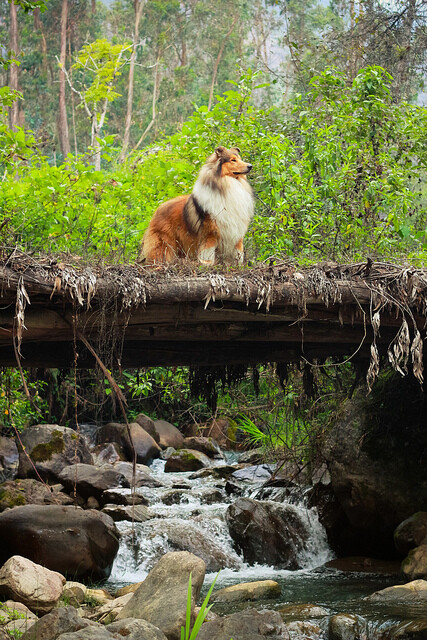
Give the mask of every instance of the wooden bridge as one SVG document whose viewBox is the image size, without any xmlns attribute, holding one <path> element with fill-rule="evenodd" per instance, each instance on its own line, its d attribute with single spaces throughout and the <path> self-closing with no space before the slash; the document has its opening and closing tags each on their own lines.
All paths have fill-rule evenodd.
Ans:
<svg viewBox="0 0 427 640">
<path fill-rule="evenodd" d="M 15 366 L 18 360 L 23 367 L 92 367 L 97 357 L 106 359 L 108 366 L 135 367 L 157 365 L 218 365 L 238 363 L 317 361 L 331 357 L 361 359 L 370 364 L 374 376 L 381 357 L 387 355 L 395 368 L 413 367 L 417 377 L 422 377 L 423 342 L 427 315 L 427 271 L 381 263 L 344 265 L 326 264 L 303 270 L 287 263 L 230 271 L 200 270 L 190 264 L 174 269 L 151 269 L 138 266 L 76 267 L 46 260 L 34 261 L 25 256 L 15 256 L 0 265 L 0 366 Z"/>
</svg>

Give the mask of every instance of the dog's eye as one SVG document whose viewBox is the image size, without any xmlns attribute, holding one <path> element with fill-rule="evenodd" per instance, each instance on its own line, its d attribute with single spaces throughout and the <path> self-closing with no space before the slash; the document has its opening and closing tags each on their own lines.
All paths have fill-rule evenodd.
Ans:
<svg viewBox="0 0 427 640">
<path fill-rule="evenodd" d="M 237 162 L 236 158 L 232 158 L 231 161 L 232 162 Z"/>
</svg>

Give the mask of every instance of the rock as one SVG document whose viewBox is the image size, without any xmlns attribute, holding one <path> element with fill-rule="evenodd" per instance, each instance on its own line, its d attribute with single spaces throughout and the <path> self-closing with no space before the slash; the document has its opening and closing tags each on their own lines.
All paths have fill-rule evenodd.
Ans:
<svg viewBox="0 0 427 640">
<path fill-rule="evenodd" d="M 45 424 L 28 427 L 20 434 L 20 439 L 25 449 L 25 453 L 19 446 L 19 463 L 18 476 L 22 478 L 34 477 L 35 473 L 28 456 L 34 464 L 38 473 L 44 480 L 56 481 L 61 471 L 69 465 L 79 463 L 92 464 L 93 460 L 85 437 L 77 433 L 72 429 L 56 425 Z"/>
<path fill-rule="evenodd" d="M 142 427 L 155 441 L 159 445 L 160 437 L 157 431 L 156 432 L 154 421 L 148 416 L 140 412 L 135 418 L 134 423 L 136 423 Z"/>
<path fill-rule="evenodd" d="M 427 605 L 427 580 L 416 580 L 403 585 L 395 585 L 376 592 L 365 598 L 363 598 L 369 602 L 391 603 L 392 604 L 396 603 L 407 604 L 409 605 L 414 603 Z"/>
<path fill-rule="evenodd" d="M 95 627 L 93 626 L 89 626 L 83 629 L 77 631 L 64 633 L 57 637 L 57 640 L 121 640 L 119 636 L 115 634 L 111 634 L 108 630 L 100 625 Z"/>
<path fill-rule="evenodd" d="M 15 554 L 0 568 L 0 594 L 24 604 L 37 615 L 42 615 L 52 610 L 62 595 L 63 587 L 65 580 L 64 576 L 39 565 L 24 557 Z"/>
<path fill-rule="evenodd" d="M 27 619 L 18 619 L 20 618 L 12 620 L 2 627 L 2 630 L 7 632 L 9 639 L 10 637 L 14 638 L 21 637 L 25 632 L 33 627 L 35 623 L 35 619 L 25 618 Z"/>
<path fill-rule="evenodd" d="M 112 504 L 125 506 L 130 505 L 148 505 L 148 501 L 142 494 L 136 493 L 130 488 L 116 488 L 106 490 L 102 495 L 102 503 L 105 505 L 112 505 Z"/>
<path fill-rule="evenodd" d="M 417 512 L 399 524 L 394 533 L 394 542 L 397 550 L 404 556 L 408 554 L 410 550 L 416 547 L 427 543 L 427 512 Z"/>
<path fill-rule="evenodd" d="M 102 498 L 104 490 L 116 487 L 130 487 L 129 483 L 125 476 L 114 469 L 109 464 L 98 468 L 92 465 L 78 463 L 78 464 L 67 466 L 58 476 L 60 480 L 68 491 L 72 491 L 75 485 L 78 494 L 84 498 L 95 497 L 99 502 Z"/>
<path fill-rule="evenodd" d="M 28 478 L 29 479 L 19 479 L 6 481 L 0 485 L 0 512 L 13 507 L 28 504 L 72 504 L 74 499 L 60 491 L 37 480 Z"/>
<path fill-rule="evenodd" d="M 76 610 L 72 605 L 55 609 L 38 620 L 21 638 L 21 640 L 56 640 L 61 634 L 86 628 L 92 623 L 82 618 L 77 614 Z"/>
<path fill-rule="evenodd" d="M 159 444 L 162 449 L 166 449 L 172 447 L 176 449 L 182 446 L 182 444 L 184 437 L 182 434 L 175 426 L 168 422 L 163 420 L 157 420 L 154 422 L 155 430 L 159 437 Z"/>
<path fill-rule="evenodd" d="M 227 555 L 219 543 L 213 538 L 215 537 L 196 525 L 198 524 L 189 520 L 184 522 L 176 518 L 168 518 L 166 519 L 158 519 L 150 521 L 150 531 L 148 536 L 153 538 L 160 535 L 167 538 L 168 545 L 177 551 L 187 551 L 202 559 L 206 565 L 206 570 L 210 572 L 216 572 L 224 568 L 236 568 L 240 565 L 239 558 Z"/>
<path fill-rule="evenodd" d="M 238 445 L 236 437 L 238 430 L 237 424 L 232 420 L 225 418 L 217 418 L 212 421 L 206 429 L 206 435 L 213 438 L 219 445 L 223 449 L 234 449 L 238 448 Z"/>
<path fill-rule="evenodd" d="M 298 559 L 298 551 L 304 548 L 304 544 L 308 537 L 308 532 L 305 524 L 293 506 L 264 501 L 259 501 L 247 498 L 240 498 L 227 508 L 226 519 L 231 536 L 238 551 L 243 553 L 245 561 L 251 564 L 268 564 L 279 568 L 294 569 L 301 568 Z"/>
<path fill-rule="evenodd" d="M 118 597 L 125 595 L 129 593 L 134 593 L 139 587 L 142 583 L 142 581 L 140 582 L 128 585 L 119 589 L 115 592 L 115 596 Z"/>
<path fill-rule="evenodd" d="M 114 600 L 113 596 L 109 592 L 104 589 L 100 588 L 87 588 L 86 595 L 86 601 L 90 600 L 95 606 L 103 606 L 109 603 Z"/>
<path fill-rule="evenodd" d="M 406 578 L 412 581 L 420 578 L 427 579 L 427 544 L 423 544 L 411 550 L 408 555 L 403 561 L 401 567 L 402 572 L 405 577 Z"/>
<path fill-rule="evenodd" d="M 125 461 L 126 459 L 125 455 L 123 451 L 120 446 L 116 443 L 112 442 L 113 443 L 102 443 L 97 445 L 92 449 L 92 453 L 93 461 L 95 466 L 101 466 L 105 464 L 113 464 L 119 461 Z"/>
<path fill-rule="evenodd" d="M 1 617 L 7 619 L 11 619 L 17 617 L 17 615 L 28 618 L 37 619 L 37 615 L 32 612 L 26 605 L 21 602 L 17 602 L 12 600 L 8 600 L 0 603 L 0 613 Z"/>
<path fill-rule="evenodd" d="M 93 496 L 89 496 L 87 500 L 83 505 L 85 509 L 93 509 L 97 510 L 100 509 L 100 504 L 97 499 Z"/>
<path fill-rule="evenodd" d="M 181 448 L 199 451 L 211 458 L 222 458 L 222 453 L 220 448 L 217 442 L 213 438 L 203 437 L 186 437 L 182 443 Z"/>
<path fill-rule="evenodd" d="M 0 472 L 1 476 L 4 480 L 13 479 L 16 475 L 18 469 L 19 453 L 14 439 L 3 436 L 0 436 Z"/>
<path fill-rule="evenodd" d="M 140 464 L 136 464 L 135 481 L 135 488 L 144 487 L 152 487 L 154 488 L 163 486 L 163 484 L 151 475 L 151 471 L 146 465 Z M 131 487 L 133 486 L 133 464 L 130 462 L 125 462 L 121 461 L 114 464 L 114 469 L 126 477 Z"/>
<path fill-rule="evenodd" d="M 5 602 L 0 603 L 0 640 L 10 640 L 11 637 L 18 638 L 30 628 L 34 625 L 38 618 L 27 606 L 20 602 L 16 602 L 12 600 L 8 600 Z M 2 636 L 2 631 L 6 635 Z"/>
<path fill-rule="evenodd" d="M 231 476 L 231 480 L 243 481 L 257 484 L 265 481 L 270 479 L 276 468 L 276 465 L 263 464 L 261 465 L 248 466 L 233 472 Z"/>
<path fill-rule="evenodd" d="M 246 463 L 260 465 L 265 456 L 264 448 L 261 447 L 253 449 L 240 453 L 238 459 L 240 463 Z"/>
<path fill-rule="evenodd" d="M 35 562 L 55 571 L 72 576 L 95 580 L 104 579 L 109 576 L 113 561 L 117 553 L 120 535 L 111 518 L 97 511 L 85 511 L 78 507 L 50 505 L 45 506 L 25 505 L 0 513 L 0 563 L 15 555 L 29 556 Z"/>
<path fill-rule="evenodd" d="M 192 611 L 194 611 L 194 603 L 198 598 L 203 582 L 205 574 L 205 564 L 199 557 L 187 552 L 169 552 L 155 566 L 144 581 L 119 614 L 118 619 L 124 619 L 130 617 L 141 618 L 150 622 L 162 630 L 169 640 L 180 640 L 180 626 L 185 625 L 189 576 L 192 575 Z"/>
<path fill-rule="evenodd" d="M 297 620 L 286 623 L 286 629 L 288 633 L 291 640 L 316 640 L 320 637 L 324 637 L 322 633 L 322 630 L 319 625 L 307 620 Z"/>
<path fill-rule="evenodd" d="M 366 632 L 366 622 L 358 616 L 353 614 L 339 614 L 331 616 L 329 620 L 329 640 L 358 640 Z"/>
<path fill-rule="evenodd" d="M 427 617 L 417 619 L 410 622 L 403 623 L 392 629 L 386 636 L 391 640 L 425 640 L 427 637 Z"/>
<path fill-rule="evenodd" d="M 270 637 L 279 638 L 285 640 L 289 637 L 283 624 L 282 618 L 278 612 L 266 610 L 258 611 L 251 609 L 247 609 L 225 617 L 219 618 L 213 621 L 204 623 L 201 628 L 196 640 L 232 640 L 264 640 Z"/>
<path fill-rule="evenodd" d="M 133 596 L 133 593 L 128 593 L 119 597 L 107 600 L 101 607 L 93 612 L 89 617 L 96 619 L 103 624 L 108 624 L 114 621 L 123 608 L 130 600 Z"/>
<path fill-rule="evenodd" d="M 211 462 L 207 456 L 199 451 L 186 449 L 180 449 L 167 458 L 165 468 L 165 472 L 182 472 L 195 471 L 210 466 Z"/>
<path fill-rule="evenodd" d="M 128 640 L 167 640 L 167 639 L 163 632 L 158 628 L 145 620 L 132 618 L 128 618 L 111 623 L 107 628 L 111 633 L 117 633 L 119 637 L 124 637 Z"/>
<path fill-rule="evenodd" d="M 133 461 L 133 451 L 135 450 L 137 463 L 147 464 L 152 460 L 159 457 L 160 453 L 160 447 L 147 431 L 136 422 L 130 423 L 129 427 L 131 436 L 130 440 L 126 425 L 112 422 L 102 427 L 98 433 L 98 442 L 115 442 L 121 446 L 128 460 Z"/>
<path fill-rule="evenodd" d="M 162 496 L 161 500 L 164 504 L 168 505 L 179 504 L 188 504 L 192 496 L 191 492 L 189 491 L 177 489 L 172 489 L 172 490 L 165 492 Z"/>
<path fill-rule="evenodd" d="M 115 522 L 120 521 L 127 521 L 144 522 L 152 518 L 153 516 L 148 508 L 143 505 L 126 506 L 113 504 L 109 505 L 108 504 L 103 507 L 102 512 L 112 518 Z"/>
<path fill-rule="evenodd" d="M 344 519 L 338 523 L 334 531 L 336 552 L 340 555 L 369 555 L 380 558 L 397 557 L 393 542 L 393 532 L 401 522 L 416 512 L 426 508 L 427 500 L 427 407 L 423 402 L 423 395 L 419 393 L 418 383 L 409 376 L 403 378 L 398 374 L 387 374 L 378 380 L 371 394 L 367 398 L 365 389 L 358 392 L 341 407 L 339 417 L 325 439 L 323 451 L 330 472 L 333 491 L 344 513 Z"/>
<path fill-rule="evenodd" d="M 272 580 L 262 580 L 264 581 L 245 582 L 221 589 L 213 593 L 211 599 L 212 602 L 224 603 L 233 602 L 254 601 L 262 599 L 277 598 L 281 592 L 281 588 L 279 584 Z"/>
<path fill-rule="evenodd" d="M 64 586 L 62 595 L 64 600 L 73 606 L 78 606 L 85 602 L 87 587 L 83 584 L 78 582 L 72 581 L 67 581 Z"/>
<path fill-rule="evenodd" d="M 329 611 L 323 607 L 317 605 L 307 604 L 289 604 L 282 606 L 278 610 L 283 618 L 287 623 L 288 621 L 314 618 L 322 618 L 329 615 Z"/>
</svg>

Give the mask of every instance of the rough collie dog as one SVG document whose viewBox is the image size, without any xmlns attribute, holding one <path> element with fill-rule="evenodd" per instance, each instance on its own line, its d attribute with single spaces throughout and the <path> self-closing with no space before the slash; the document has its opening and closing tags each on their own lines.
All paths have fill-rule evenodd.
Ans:
<svg viewBox="0 0 427 640">
<path fill-rule="evenodd" d="M 200 172 L 191 194 L 177 197 L 160 205 L 156 211 L 143 238 L 139 260 L 151 263 L 166 263 L 177 257 L 197 258 L 203 264 L 212 265 L 217 261 L 234 261 L 243 262 L 243 239 L 254 212 L 254 201 L 252 189 L 246 177 L 253 166 L 241 160 L 240 151 L 237 147 L 226 149 L 220 145 L 207 160 Z"/>
</svg>

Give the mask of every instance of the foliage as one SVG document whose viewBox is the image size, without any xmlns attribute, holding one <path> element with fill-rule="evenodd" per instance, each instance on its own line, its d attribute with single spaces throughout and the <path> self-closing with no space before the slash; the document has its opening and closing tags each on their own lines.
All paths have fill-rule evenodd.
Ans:
<svg viewBox="0 0 427 640">
<path fill-rule="evenodd" d="M 2 428 L 7 432 L 11 432 L 16 429 L 21 430 L 30 425 L 41 421 L 47 414 L 47 402 L 43 397 L 46 384 L 42 381 L 30 381 L 28 372 L 23 372 L 25 382 L 31 397 L 31 401 L 26 395 L 24 389 L 24 384 L 18 370 L 11 368 L 2 368 L 0 371 L 0 428 Z"/>
<path fill-rule="evenodd" d="M 51 167 L 45 160 L 22 170 L 20 180 L 5 180 L 0 197 L 2 215 L 11 218 L 11 231 L 5 240 L 36 250 L 69 251 L 85 256 L 93 254 L 113 260 L 128 260 L 135 257 L 141 236 L 157 204 L 169 198 L 190 190 L 202 162 L 216 144 L 240 144 L 243 155 L 254 164 L 252 182 L 257 195 L 257 211 L 247 238 L 249 257 L 265 260 L 271 257 L 294 257 L 301 261 L 325 259 L 358 259 L 367 256 L 417 255 L 421 259 L 427 255 L 427 233 L 425 223 L 425 186 L 427 117 L 426 110 L 409 104 L 394 105 L 390 96 L 390 76 L 381 68 L 371 67 L 361 71 L 349 86 L 343 74 L 331 69 L 311 79 L 308 94 L 296 94 L 290 110 L 282 114 L 276 107 L 265 110 L 254 107 L 251 96 L 264 85 L 257 85 L 257 74 L 251 71 L 243 72 L 239 82 L 218 99 L 211 112 L 200 106 L 180 132 L 169 137 L 152 150 L 137 154 L 127 166 L 112 167 L 108 172 L 95 171 L 86 164 L 84 156 L 69 158 L 61 167 Z M 118 151 L 111 147 L 104 155 L 113 157 Z"/>
<path fill-rule="evenodd" d="M 215 578 L 200 608 L 193 626 L 190 633 L 191 622 L 192 602 L 192 576 L 190 572 L 188 588 L 186 614 L 186 621 L 185 628 L 181 626 L 181 640 L 196 640 L 199 631 L 205 619 L 213 605 L 208 605 L 209 600 L 219 574 Z"/>
</svg>

